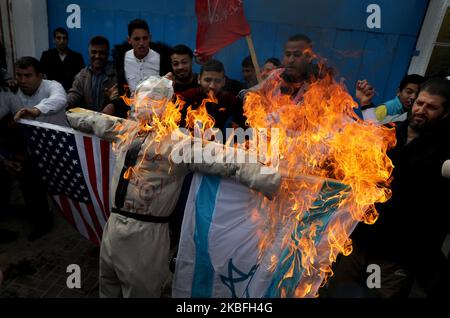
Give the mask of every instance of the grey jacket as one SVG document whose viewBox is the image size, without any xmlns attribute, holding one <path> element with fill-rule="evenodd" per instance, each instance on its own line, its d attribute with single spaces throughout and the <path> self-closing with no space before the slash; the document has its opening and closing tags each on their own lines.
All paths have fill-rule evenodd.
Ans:
<svg viewBox="0 0 450 318">
<path fill-rule="evenodd" d="M 113 102 L 105 95 L 103 99 L 102 105 L 98 108 L 94 103 L 92 95 L 92 73 L 89 69 L 89 65 L 80 71 L 76 76 L 72 86 L 73 87 L 69 89 L 67 97 L 67 102 L 68 108 L 81 107 L 92 110 L 97 111 L 102 111 L 104 107 Z M 114 68 L 112 63 L 108 63 L 105 69 L 106 75 L 107 75 L 104 81 L 102 86 L 102 90 L 109 89 L 117 83 L 117 74 Z"/>
</svg>

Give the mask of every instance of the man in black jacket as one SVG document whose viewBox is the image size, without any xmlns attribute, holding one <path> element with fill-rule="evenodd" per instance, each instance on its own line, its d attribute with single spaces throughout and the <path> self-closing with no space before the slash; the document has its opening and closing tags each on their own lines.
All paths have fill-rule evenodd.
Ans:
<svg viewBox="0 0 450 318">
<path fill-rule="evenodd" d="M 359 224 L 352 235 L 354 251 L 348 256 L 342 257 L 335 270 L 335 275 L 330 282 L 330 296 L 346 297 L 371 296 L 388 298 L 393 297 L 407 297 L 410 293 L 413 281 L 427 297 L 439 295 L 440 291 L 436 292 L 437 283 L 445 265 L 445 257 L 441 250 L 445 237 L 450 231 L 450 179 L 443 178 L 441 170 L 444 162 L 450 158 L 450 82 L 444 79 L 433 79 L 424 83 L 407 120 L 396 127 L 397 145 L 390 151 L 389 156 L 394 164 L 392 188 L 392 196 L 385 204 L 378 204 L 379 218 L 374 225 Z M 375 284 L 376 278 L 369 275 L 376 272 L 373 268 L 380 268 L 379 284 Z"/>
<path fill-rule="evenodd" d="M 53 33 L 55 48 L 43 52 L 40 62 L 41 62 L 43 72 L 46 76 L 48 80 L 55 80 L 61 83 L 67 92 L 72 86 L 76 74 L 85 66 L 83 58 L 81 54 L 68 48 L 68 43 L 69 39 L 67 30 L 63 28 L 56 28 Z"/>
</svg>

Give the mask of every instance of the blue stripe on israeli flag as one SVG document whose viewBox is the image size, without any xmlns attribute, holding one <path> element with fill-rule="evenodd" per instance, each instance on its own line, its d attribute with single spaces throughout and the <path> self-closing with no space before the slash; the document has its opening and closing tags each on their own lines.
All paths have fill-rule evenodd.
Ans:
<svg viewBox="0 0 450 318">
<path fill-rule="evenodd" d="M 212 296 L 214 277 L 214 270 L 210 259 L 208 237 L 215 208 L 218 191 L 221 178 L 217 176 L 203 176 L 200 187 L 197 194 L 195 207 L 196 211 L 195 215 L 196 215 L 194 239 L 196 248 L 195 261 L 195 265 L 192 284 L 191 297 L 196 298 L 208 298 Z"/>
</svg>

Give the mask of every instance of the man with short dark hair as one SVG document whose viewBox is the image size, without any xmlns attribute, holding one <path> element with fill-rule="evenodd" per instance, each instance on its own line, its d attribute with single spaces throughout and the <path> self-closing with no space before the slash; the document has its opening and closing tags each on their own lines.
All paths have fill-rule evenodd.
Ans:
<svg viewBox="0 0 450 318">
<path fill-rule="evenodd" d="M 140 82 L 151 75 L 156 76 L 160 75 L 160 54 L 150 48 L 150 44 L 152 37 L 149 27 L 146 21 L 141 19 L 135 19 L 128 24 L 128 43 L 133 47 L 125 55 L 124 67 L 126 79 L 128 83 L 131 93 L 133 93 Z"/>
<path fill-rule="evenodd" d="M 362 94 L 361 91 L 364 87 L 371 86 L 365 81 L 359 81 L 357 85 L 357 92 L 356 97 L 361 100 L 362 112 L 364 119 L 375 119 L 383 124 L 385 123 L 399 121 L 404 121 L 414 102 L 418 95 L 420 89 L 420 85 L 426 80 L 423 76 L 416 74 L 411 74 L 403 77 L 397 90 L 396 97 L 376 107 L 371 102 L 373 95 L 373 89 L 371 94 Z"/>
<path fill-rule="evenodd" d="M 68 93 L 68 109 L 76 107 L 80 107 L 115 116 L 123 117 L 122 110 L 117 107 L 119 104 L 113 102 L 118 99 L 117 92 L 117 74 L 111 62 L 108 60 L 110 47 L 108 39 L 102 36 L 94 36 L 89 43 L 89 48 L 90 64 L 78 73 L 72 86 Z"/>
<path fill-rule="evenodd" d="M 185 45 L 180 44 L 173 47 L 170 54 L 173 75 L 174 87 L 174 92 L 177 93 L 185 91 L 189 89 L 194 88 L 199 86 L 198 79 L 198 74 L 194 73 L 192 70 L 193 53 L 191 49 Z"/>
<path fill-rule="evenodd" d="M 301 34 L 297 34 L 290 37 L 285 44 L 283 62 L 284 70 L 282 74 L 282 78 L 286 81 L 290 83 L 299 83 L 306 80 L 309 80 L 311 69 L 310 70 L 312 58 L 311 56 L 312 50 L 312 42 L 310 38 L 305 35 Z"/>
<path fill-rule="evenodd" d="M 354 248 L 352 254 L 341 259 L 336 268 L 334 278 L 329 282 L 333 296 L 342 297 L 355 297 L 354 291 L 360 290 L 360 295 L 383 297 L 408 297 L 414 280 L 427 296 L 435 295 L 435 284 L 440 271 L 444 267 L 445 257 L 441 250 L 445 237 L 450 231 L 450 205 L 448 198 L 450 191 L 450 179 L 444 178 L 441 171 L 444 162 L 450 158 L 450 82 L 440 78 L 427 81 L 422 86 L 419 94 L 413 105 L 408 119 L 396 126 L 397 145 L 388 154 L 393 163 L 392 197 L 385 203 L 376 205 L 380 217 L 373 225 L 359 224 L 352 235 Z M 369 289 L 366 283 L 368 274 L 367 269 L 370 264 L 377 264 L 380 268 L 379 288 Z"/>
<path fill-rule="evenodd" d="M 290 37 L 287 41 L 284 48 L 283 67 L 272 71 L 265 81 L 249 90 L 252 91 L 258 91 L 263 94 L 279 95 L 289 95 L 294 103 L 301 103 L 304 94 L 308 88 L 309 84 L 315 81 L 319 78 L 323 78 L 328 73 L 332 70 L 324 67 L 320 68 L 313 63 L 314 55 L 312 49 L 312 42 L 310 38 L 303 34 L 297 34 Z M 244 99 L 244 94 L 240 94 L 242 99 Z"/>
<path fill-rule="evenodd" d="M 65 110 L 67 99 L 65 91 L 61 84 L 57 82 L 43 79 L 40 63 L 38 60 L 32 57 L 22 57 L 15 63 L 16 71 L 16 78 L 19 88 L 17 94 L 21 101 L 23 108 L 16 112 L 15 119 L 24 118 L 29 118 L 48 123 L 64 126 L 68 126 L 65 114 Z"/>
<path fill-rule="evenodd" d="M 225 79 L 225 69 L 222 63 L 217 60 L 211 59 L 202 66 L 198 80 L 199 87 L 185 91 L 180 94 L 186 103 L 182 111 L 182 120 L 179 127 L 184 127 L 186 123 L 185 121 L 187 109 L 190 105 L 193 109 L 197 109 L 208 96 L 211 92 L 217 99 L 217 103 L 213 102 L 206 103 L 206 107 L 209 115 L 213 117 L 215 121 L 214 127 L 221 129 L 223 133 L 227 127 L 230 127 L 232 120 L 241 127 L 245 127 L 245 120 L 243 119 L 242 108 L 237 97 L 228 92 L 224 91 Z"/>
<path fill-rule="evenodd" d="M 15 113 L 15 120 L 22 118 L 29 118 L 48 123 L 64 126 L 68 126 L 65 113 L 66 101 L 66 94 L 64 89 L 61 84 L 55 81 L 44 80 L 39 61 L 32 57 L 22 57 L 16 63 L 16 77 L 19 88 L 17 94 L 23 107 Z M 32 224 L 33 228 L 28 239 L 33 241 L 41 237 L 50 231 L 53 225 L 53 214 L 48 205 L 46 187 L 37 172 L 38 168 L 26 151 L 26 147 L 14 158 L 15 166 L 8 176 L 2 176 L 2 180 L 6 182 L 11 182 L 11 177 L 18 180 L 26 204 L 31 213 Z M 20 150 L 20 140 L 17 140 L 18 147 Z"/>
<path fill-rule="evenodd" d="M 81 54 L 72 50 L 68 47 L 69 37 L 67 30 L 63 28 L 56 28 L 53 33 L 55 48 L 43 52 L 40 61 L 42 66 L 42 70 L 48 80 L 55 80 L 61 83 L 67 92 L 72 86 L 75 77 L 81 69 L 85 66 L 83 58 Z"/>
</svg>

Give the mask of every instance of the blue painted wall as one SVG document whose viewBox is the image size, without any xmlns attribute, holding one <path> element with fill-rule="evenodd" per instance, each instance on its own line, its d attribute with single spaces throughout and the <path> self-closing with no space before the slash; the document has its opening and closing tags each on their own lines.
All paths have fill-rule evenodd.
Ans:
<svg viewBox="0 0 450 318">
<path fill-rule="evenodd" d="M 301 32 L 307 34 L 313 41 L 315 51 L 329 61 L 338 71 L 338 76 L 343 77 L 351 92 L 357 79 L 366 78 L 376 85 L 377 94 L 374 101 L 380 103 L 393 96 L 400 80 L 407 71 L 428 4 L 428 0 L 295 0 L 244 0 L 246 17 L 251 26 L 253 39 L 260 63 L 272 56 L 282 58 L 283 44 L 290 35 Z M 143 18 L 148 21 L 155 41 L 161 41 L 171 45 L 184 43 L 195 49 L 196 25 L 195 8 L 195 0 L 48 0 L 49 33 L 50 43 L 53 43 L 51 31 L 58 26 L 66 26 L 66 19 L 71 14 L 66 12 L 67 5 L 78 4 L 81 8 L 81 29 L 69 29 L 70 47 L 83 53 L 87 63 L 87 43 L 92 36 L 100 34 L 108 37 L 113 45 L 126 40 L 128 22 L 135 18 Z M 243 58 L 249 54 L 246 42 L 243 38 L 218 53 L 217 57 L 224 62 L 229 76 L 241 80 L 240 64 Z M 381 9 L 381 28 L 370 29 L 366 23 L 368 17 L 367 8 L 370 4 L 378 4 Z"/>
</svg>

